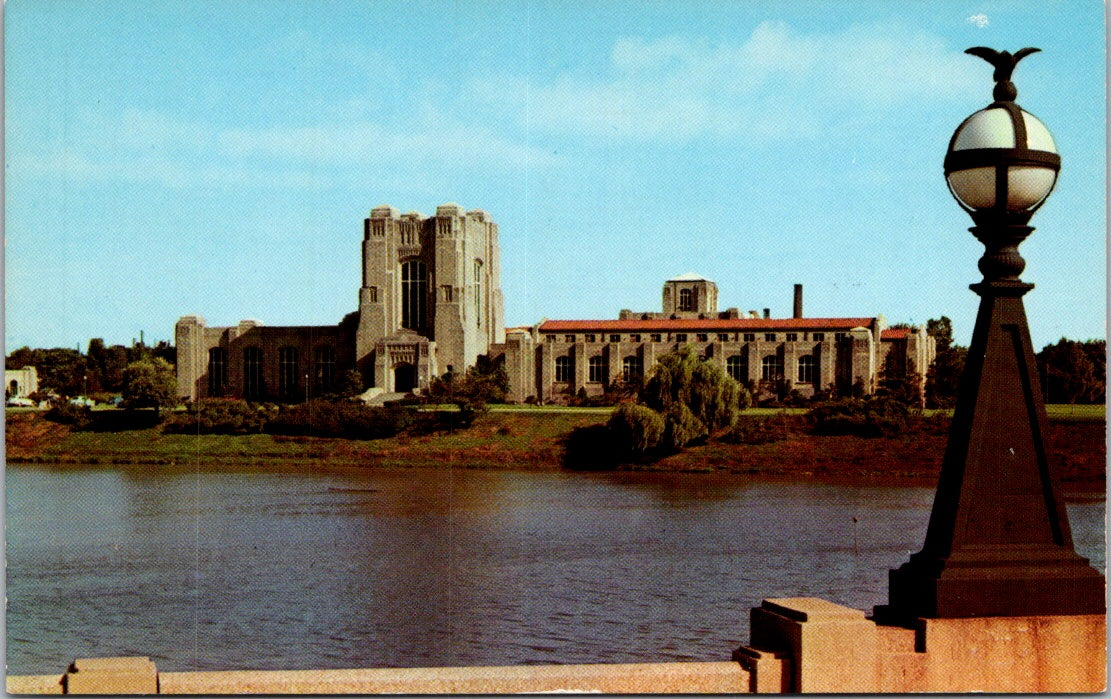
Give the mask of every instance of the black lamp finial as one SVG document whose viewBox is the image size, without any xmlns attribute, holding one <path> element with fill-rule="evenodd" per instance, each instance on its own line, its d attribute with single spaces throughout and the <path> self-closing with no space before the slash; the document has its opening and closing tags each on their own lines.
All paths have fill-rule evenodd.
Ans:
<svg viewBox="0 0 1111 699">
<path fill-rule="evenodd" d="M 965 53 L 983 58 L 995 67 L 993 78 L 997 83 L 993 91 L 993 98 L 1000 102 L 1013 102 L 1017 96 L 1017 89 L 1011 81 L 1011 75 L 1018 62 L 1027 55 L 1041 51 L 1037 48 L 1029 47 L 1021 49 L 1014 54 L 1007 51 L 1000 52 L 987 47 L 973 47 L 966 50 Z"/>
</svg>

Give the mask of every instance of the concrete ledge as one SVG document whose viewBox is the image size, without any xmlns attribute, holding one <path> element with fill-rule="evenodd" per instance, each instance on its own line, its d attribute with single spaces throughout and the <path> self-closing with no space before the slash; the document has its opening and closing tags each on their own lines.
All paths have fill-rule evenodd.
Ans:
<svg viewBox="0 0 1111 699">
<path fill-rule="evenodd" d="M 64 694 L 63 681 L 65 675 L 26 675 L 24 676 L 6 676 L 6 693 L 15 695 Z"/>
<path fill-rule="evenodd" d="M 166 694 L 230 694 L 249 693 L 282 694 L 402 693 L 407 694 L 490 694 L 569 691 L 582 692 L 657 694 L 662 693 L 748 693 L 750 683 L 749 673 L 736 662 L 678 663 L 483 667 L 269 671 L 167 672 L 159 674 L 160 692 Z"/>
<path fill-rule="evenodd" d="M 76 659 L 71 665 L 64 679 L 66 694 L 109 694 L 113 695 L 132 694 L 154 694 L 158 692 L 158 674 L 155 664 L 146 657 L 111 657 L 103 658 Z"/>
</svg>

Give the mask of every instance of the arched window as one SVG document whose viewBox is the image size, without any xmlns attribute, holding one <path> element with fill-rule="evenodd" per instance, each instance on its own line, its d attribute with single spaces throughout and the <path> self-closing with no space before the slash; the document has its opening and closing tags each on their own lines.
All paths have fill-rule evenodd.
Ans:
<svg viewBox="0 0 1111 699">
<path fill-rule="evenodd" d="M 401 264 L 402 278 L 402 327 L 418 331 L 423 330 L 426 324 L 427 281 L 427 270 L 425 264 L 420 260 L 409 260 Z"/>
<path fill-rule="evenodd" d="M 692 289 L 680 289 L 679 294 L 679 311 L 691 311 L 695 310 L 694 295 Z"/>
<path fill-rule="evenodd" d="M 633 355 L 623 358 L 623 372 L 622 376 L 624 381 L 627 382 L 638 380 L 643 377 L 643 363 L 641 357 Z"/>
<path fill-rule="evenodd" d="M 727 374 L 736 381 L 743 382 L 748 380 L 748 360 L 746 355 L 735 355 L 727 358 L 726 363 Z"/>
<path fill-rule="evenodd" d="M 335 349 L 330 346 L 318 346 L 314 352 L 314 388 L 318 394 L 328 393 L 332 390 L 335 378 Z"/>
<path fill-rule="evenodd" d="M 766 356 L 762 360 L 762 371 L 761 378 L 766 381 L 774 381 L 784 378 L 783 363 L 782 359 L 777 355 Z"/>
<path fill-rule="evenodd" d="M 798 358 L 798 383 L 816 383 L 818 375 L 818 367 L 817 358 L 813 355 L 804 355 Z"/>
<path fill-rule="evenodd" d="M 244 384 L 243 394 L 245 399 L 252 400 L 260 398 L 264 394 L 262 369 L 263 361 L 262 350 L 258 347 L 246 347 L 243 352 Z"/>
<path fill-rule="evenodd" d="M 568 356 L 562 356 L 555 359 L 555 381 L 558 382 L 568 383 L 572 381 L 573 371 L 574 366 L 572 357 Z"/>
<path fill-rule="evenodd" d="M 287 346 L 279 349 L 279 393 L 282 398 L 288 399 L 298 397 L 298 366 L 299 354 L 296 348 Z"/>
<path fill-rule="evenodd" d="M 208 370 L 208 395 L 212 397 L 218 397 L 223 396 L 227 380 L 227 354 L 224 348 L 217 347 L 209 349 Z"/>
<path fill-rule="evenodd" d="M 588 381 L 596 383 L 604 383 L 608 381 L 608 363 L 604 357 L 600 356 L 594 356 L 589 358 L 588 363 Z"/>
</svg>

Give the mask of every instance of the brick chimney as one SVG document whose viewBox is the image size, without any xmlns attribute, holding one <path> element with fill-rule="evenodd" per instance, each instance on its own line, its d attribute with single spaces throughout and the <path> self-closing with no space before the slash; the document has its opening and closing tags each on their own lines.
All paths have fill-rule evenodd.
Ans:
<svg viewBox="0 0 1111 699">
<path fill-rule="evenodd" d="M 794 284 L 794 294 L 793 317 L 796 318 L 803 318 L 803 289 L 802 284 Z"/>
</svg>

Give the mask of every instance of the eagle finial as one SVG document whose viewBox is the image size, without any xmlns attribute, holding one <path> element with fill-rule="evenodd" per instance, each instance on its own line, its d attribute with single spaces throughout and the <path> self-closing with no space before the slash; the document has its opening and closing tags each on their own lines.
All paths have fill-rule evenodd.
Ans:
<svg viewBox="0 0 1111 699">
<path fill-rule="evenodd" d="M 1037 48 L 1029 47 L 1021 49 L 1014 54 L 1007 51 L 999 51 L 986 47 L 973 47 L 966 50 L 965 53 L 983 58 L 995 67 L 993 78 L 997 83 L 993 91 L 993 96 L 996 101 L 1013 101 L 1017 96 L 1017 90 L 1011 80 L 1012 73 L 1018 62 L 1027 55 L 1041 51 Z"/>
</svg>

